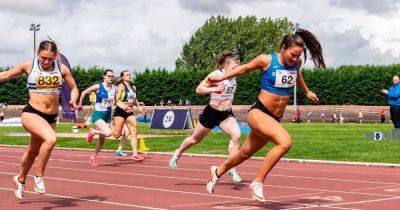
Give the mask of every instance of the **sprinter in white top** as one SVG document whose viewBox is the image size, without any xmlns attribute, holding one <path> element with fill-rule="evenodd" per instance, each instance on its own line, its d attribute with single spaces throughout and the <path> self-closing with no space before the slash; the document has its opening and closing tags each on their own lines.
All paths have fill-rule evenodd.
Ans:
<svg viewBox="0 0 400 210">
<path fill-rule="evenodd" d="M 228 149 L 229 156 L 233 154 L 240 148 L 240 129 L 232 111 L 232 104 L 236 88 L 236 78 L 230 78 L 232 79 L 225 80 L 213 86 L 209 86 L 205 79 L 200 83 L 196 89 L 196 94 L 210 94 L 210 103 L 205 108 L 199 118 L 199 122 L 193 134 L 185 139 L 174 153 L 169 162 L 169 166 L 172 170 L 176 168 L 178 160 L 185 151 L 202 140 L 215 126 L 219 126 L 221 130 L 230 135 L 231 139 Z M 225 51 L 220 54 L 217 60 L 218 69 L 209 74 L 208 76 L 221 76 L 239 65 L 239 59 L 231 52 Z M 232 177 L 233 182 L 236 183 L 242 182 L 234 167 L 228 172 Z"/>
<path fill-rule="evenodd" d="M 59 96 L 62 83 L 65 82 L 71 91 L 71 99 L 69 103 L 72 108 L 77 108 L 76 102 L 79 92 L 72 76 L 68 68 L 57 61 L 57 57 L 58 53 L 56 43 L 49 41 L 44 41 L 40 43 L 37 53 L 37 58 L 32 61 L 26 61 L 9 70 L 0 73 L 0 82 L 2 82 L 27 74 L 27 86 L 29 90 L 29 100 L 28 104 L 23 110 L 21 117 L 22 124 L 25 130 L 31 134 L 29 144 L 21 160 L 21 164 L 19 174 L 14 177 L 15 190 L 14 193 L 18 199 L 23 199 L 26 178 L 37 156 L 38 157 L 36 174 L 34 177 L 34 190 L 41 194 L 45 194 L 44 172 L 52 151 L 56 143 L 56 136 L 55 129 L 59 107 Z"/>
</svg>

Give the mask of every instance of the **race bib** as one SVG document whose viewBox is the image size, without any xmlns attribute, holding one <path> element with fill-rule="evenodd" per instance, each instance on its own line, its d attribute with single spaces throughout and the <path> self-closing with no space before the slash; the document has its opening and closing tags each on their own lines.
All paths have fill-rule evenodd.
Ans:
<svg viewBox="0 0 400 210">
<path fill-rule="evenodd" d="M 222 94 L 227 95 L 233 95 L 235 93 L 236 89 L 237 86 L 235 85 L 230 85 L 224 84 L 224 91 L 223 89 Z"/>
<path fill-rule="evenodd" d="M 37 76 L 35 81 L 36 83 L 36 88 L 39 89 L 58 89 L 60 85 L 61 79 L 60 75 L 48 75 L 46 76 L 41 75 Z"/>
<path fill-rule="evenodd" d="M 278 70 L 276 70 L 276 74 L 275 83 L 274 87 L 283 88 L 287 88 L 292 87 L 294 86 L 297 79 L 297 71 Z"/>
<path fill-rule="evenodd" d="M 103 98 L 101 104 L 103 105 L 101 106 L 108 107 L 112 105 L 113 99 L 109 99 Z"/>
</svg>

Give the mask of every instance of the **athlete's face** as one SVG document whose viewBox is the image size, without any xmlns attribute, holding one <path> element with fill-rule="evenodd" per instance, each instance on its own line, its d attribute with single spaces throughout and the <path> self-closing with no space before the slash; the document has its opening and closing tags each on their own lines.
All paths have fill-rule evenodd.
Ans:
<svg viewBox="0 0 400 210">
<path fill-rule="evenodd" d="M 399 83 L 400 79 L 399 76 L 394 76 L 393 79 L 393 83 L 394 85 L 398 83 Z"/>
<path fill-rule="evenodd" d="M 113 83 L 114 79 L 114 74 L 111 72 L 107 72 L 105 76 L 104 75 L 104 80 L 105 82 L 110 84 Z"/>
<path fill-rule="evenodd" d="M 304 47 L 296 46 L 291 46 L 281 51 L 282 56 L 283 60 L 283 64 L 286 66 L 292 66 L 297 63 L 304 49 L 302 48 Z"/>
<path fill-rule="evenodd" d="M 40 50 L 42 51 L 39 51 L 37 55 L 38 55 L 39 61 L 42 69 L 46 69 L 50 68 L 52 64 L 56 57 L 56 54 L 50 51 L 44 50 Z"/>
<path fill-rule="evenodd" d="M 240 61 L 237 59 L 232 58 L 232 59 L 227 60 L 224 65 L 224 68 L 228 71 L 233 69 L 240 65 Z"/>
<path fill-rule="evenodd" d="M 131 82 L 132 80 L 132 76 L 130 72 L 125 72 L 124 75 L 123 80 L 126 82 Z"/>
</svg>

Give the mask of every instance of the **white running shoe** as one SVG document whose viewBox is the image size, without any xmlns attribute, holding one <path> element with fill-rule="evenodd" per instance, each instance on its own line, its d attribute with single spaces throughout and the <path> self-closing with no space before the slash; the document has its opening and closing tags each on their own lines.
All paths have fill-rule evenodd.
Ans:
<svg viewBox="0 0 400 210">
<path fill-rule="evenodd" d="M 263 203 L 266 201 L 264 197 L 263 190 L 263 184 L 259 182 L 253 181 L 250 186 L 251 194 L 252 192 L 252 197 L 253 199 Z"/>
<path fill-rule="evenodd" d="M 14 176 L 13 179 L 15 186 L 15 190 L 14 192 L 16 197 L 20 200 L 23 198 L 24 194 L 24 192 L 25 184 L 23 184 L 19 181 L 18 176 Z"/>
<path fill-rule="evenodd" d="M 239 183 L 241 182 L 241 178 L 238 174 L 235 168 L 230 168 L 232 169 L 228 170 L 228 173 L 232 178 L 233 183 Z"/>
<path fill-rule="evenodd" d="M 172 171 L 173 170 L 177 168 L 177 162 L 179 159 L 179 158 L 175 152 L 174 153 L 172 157 L 169 161 L 169 167 Z"/>
<path fill-rule="evenodd" d="M 46 193 L 45 192 L 45 190 L 44 179 L 40 177 L 36 176 L 34 177 L 35 189 L 34 187 L 35 192 L 42 194 Z"/>
<path fill-rule="evenodd" d="M 218 168 L 217 166 L 211 166 L 210 171 L 210 179 L 207 184 L 207 189 L 208 193 L 212 194 L 214 191 L 216 185 L 219 180 L 219 179 L 216 173 Z"/>
</svg>

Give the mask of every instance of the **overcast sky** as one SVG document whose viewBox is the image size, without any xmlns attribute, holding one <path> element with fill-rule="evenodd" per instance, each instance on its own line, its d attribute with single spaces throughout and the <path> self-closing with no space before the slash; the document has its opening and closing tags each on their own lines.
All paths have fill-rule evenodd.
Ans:
<svg viewBox="0 0 400 210">
<path fill-rule="evenodd" d="M 320 40 L 324 50 L 325 59 L 328 66 L 399 63 L 400 49 L 400 2 L 395 0 L 232 0 L 92 0 L 0 0 L 0 66 L 12 66 L 22 61 L 31 59 L 33 55 L 33 33 L 28 30 L 31 23 L 40 23 L 41 27 L 38 33 L 38 41 L 46 39 L 47 35 L 51 35 L 73 66 L 78 65 L 85 67 L 96 65 L 114 69 L 119 72 L 121 69 L 142 70 L 146 67 L 163 67 L 172 70 L 184 44 L 197 29 L 212 15 L 222 15 L 229 17 L 252 15 L 259 17 L 287 17 L 292 21 L 313 32 Z"/>
</svg>

